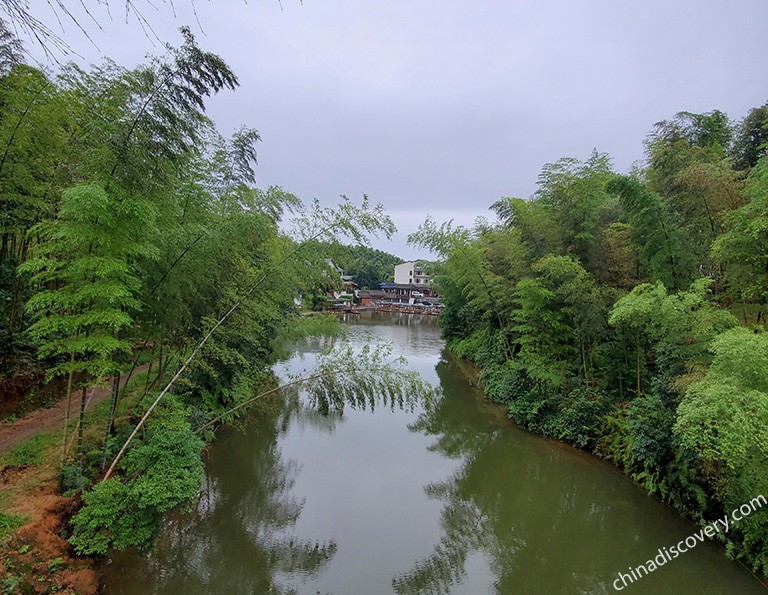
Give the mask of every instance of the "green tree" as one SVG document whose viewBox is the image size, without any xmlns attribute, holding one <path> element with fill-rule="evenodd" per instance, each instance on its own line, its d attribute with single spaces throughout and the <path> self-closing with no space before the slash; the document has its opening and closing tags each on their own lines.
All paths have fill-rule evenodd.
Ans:
<svg viewBox="0 0 768 595">
<path fill-rule="evenodd" d="M 438 225 L 431 217 L 427 217 L 416 232 L 409 235 L 408 240 L 410 244 L 427 249 L 446 258 L 445 268 L 450 270 L 453 286 L 447 291 L 458 299 L 453 302 L 446 302 L 446 310 L 460 308 L 463 315 L 468 317 L 467 325 L 477 333 L 475 342 L 486 343 L 484 349 L 492 358 L 506 360 L 512 356 L 511 346 L 505 333 L 495 334 L 496 330 L 505 328 L 508 324 L 508 314 L 509 295 L 502 283 L 503 278 L 490 269 L 489 263 L 485 258 L 485 245 L 479 238 L 487 238 L 492 231 L 480 224 L 471 229 L 460 226 L 454 227 L 451 221 Z M 488 343 L 494 334 L 499 350 Z M 442 292 L 441 276 L 437 275 L 437 289 Z M 460 290 L 461 296 L 454 289 Z"/>
<path fill-rule="evenodd" d="M 592 365 L 591 355 L 605 324 L 606 312 L 594 280 L 575 258 L 568 256 L 548 256 L 536 262 L 532 267 L 533 277 L 523 279 L 517 284 L 516 299 L 518 306 L 513 315 L 515 322 L 512 328 L 519 346 L 516 365 L 523 367 L 527 375 L 539 382 L 546 382 L 557 392 L 562 391 L 568 378 L 581 377 L 584 386 L 591 385 Z"/>
<path fill-rule="evenodd" d="M 153 250 L 143 240 L 154 221 L 153 208 L 144 201 L 124 196 L 116 196 L 96 185 L 75 186 L 63 194 L 57 219 L 39 224 L 37 231 L 43 239 L 36 249 L 37 257 L 26 262 L 21 269 L 33 274 L 32 281 L 42 288 L 28 300 L 27 307 L 37 319 L 29 328 L 30 335 L 39 346 L 39 356 L 50 363 L 46 378 L 68 375 L 68 404 L 74 376 L 82 384 L 81 423 L 85 404 L 85 386 L 89 381 L 113 374 L 118 367 L 116 359 L 119 354 L 130 352 L 131 346 L 123 334 L 132 324 L 131 312 L 141 306 L 135 297 L 141 286 L 132 262 L 139 256 L 150 256 Z M 82 422 L 79 443 L 82 444 Z"/>
<path fill-rule="evenodd" d="M 670 145 L 682 141 L 691 146 L 706 148 L 726 148 L 730 145 L 733 135 L 733 129 L 729 117 L 724 113 L 718 110 L 704 113 L 695 113 L 684 111 L 679 112 L 670 120 L 663 120 L 655 124 L 653 131 L 647 140 L 647 145 L 651 146 L 651 153 L 653 153 L 653 145 L 664 144 Z"/>
<path fill-rule="evenodd" d="M 735 328 L 720 334 L 712 344 L 714 358 L 704 378 L 689 387 L 679 407 L 675 427 L 687 447 L 695 450 L 707 463 L 707 478 L 726 511 L 733 510 L 758 495 L 764 495 L 768 490 L 768 370 L 768 335 L 763 332 L 756 333 L 746 328 Z M 735 529 L 741 546 L 738 556 L 746 559 L 755 571 L 768 574 L 768 523 L 763 515 L 756 514 L 742 520 Z"/>
<path fill-rule="evenodd" d="M 563 253 L 572 254 L 578 258 L 585 268 L 591 272 L 596 272 L 593 260 L 600 249 L 598 245 L 602 228 L 613 221 L 618 213 L 614 206 L 615 201 L 606 191 L 606 185 L 614 176 L 608 155 L 594 151 L 590 158 L 585 162 L 570 158 L 561 159 L 555 163 L 545 165 L 538 179 L 539 188 L 536 193 L 536 201 L 554 208 L 554 216 L 558 223 Z"/>
<path fill-rule="evenodd" d="M 360 289 L 377 289 L 382 282 L 389 282 L 393 281 L 394 266 L 403 261 L 399 257 L 382 251 L 359 245 L 344 246 L 340 245 L 336 246 L 330 245 L 324 248 L 333 262 L 344 270 L 346 274 L 352 276 Z"/>
<path fill-rule="evenodd" d="M 682 434 L 687 445 L 700 451 L 707 459 L 724 463 L 730 469 L 739 469 L 753 462 L 768 464 L 768 335 L 740 327 L 724 332 L 716 338 L 711 347 L 714 358 L 704 378 L 688 387 L 685 397 L 678 410 L 677 428 Z M 754 473 L 751 479 L 758 480 L 760 473 Z M 768 487 L 764 480 L 761 487 Z"/>
<path fill-rule="evenodd" d="M 666 209 L 668 222 L 672 216 L 679 231 L 678 238 L 684 242 L 683 250 L 691 255 L 694 261 L 707 275 L 718 277 L 720 272 L 713 267 L 709 257 L 709 248 L 713 240 L 721 231 L 722 219 L 726 211 L 740 206 L 741 174 L 733 170 L 732 162 L 728 157 L 733 131 L 729 118 L 722 112 L 716 110 L 703 114 L 680 112 L 673 119 L 658 123 L 646 142 L 648 165 L 645 175 L 650 190 L 659 195 Z"/>
<path fill-rule="evenodd" d="M 753 108 L 738 125 L 732 151 L 736 166 L 743 171 L 755 166 L 759 160 L 768 154 L 768 103 L 761 106 Z"/>
<path fill-rule="evenodd" d="M 696 263 L 692 258 L 673 215 L 664 205 L 660 197 L 645 186 L 637 178 L 621 176 L 611 181 L 608 186 L 608 190 L 618 195 L 622 206 L 628 217 L 634 243 L 639 246 L 641 256 L 653 279 L 662 281 L 666 286 L 677 289 L 685 288 L 696 275 Z"/>
<path fill-rule="evenodd" d="M 721 232 L 723 215 L 728 211 L 738 208 L 743 202 L 741 197 L 742 185 L 741 175 L 732 169 L 729 160 L 725 159 L 711 163 L 700 163 L 692 165 L 678 173 L 675 180 L 677 187 L 675 209 L 682 217 L 688 227 L 688 235 L 695 243 L 709 246 L 717 235 Z"/>
<path fill-rule="evenodd" d="M 40 70 L 24 65 L 18 65 L 0 76 L 0 187 L 0 265 L 4 273 L 0 282 L 0 290 L 9 297 L 0 301 L 0 331 L 4 336 L 3 345 L 12 345 L 24 328 L 23 305 L 28 296 L 26 284 L 16 273 L 16 267 L 26 260 L 31 245 L 36 239 L 27 233 L 32 226 L 54 215 L 57 201 L 66 178 L 66 168 L 59 165 L 71 155 L 64 131 L 68 118 L 64 101 L 55 84 Z"/>
<path fill-rule="evenodd" d="M 608 319 L 610 324 L 619 327 L 625 327 L 634 338 L 636 391 L 636 397 L 645 394 L 651 377 L 661 377 L 666 380 L 663 384 L 656 383 L 656 389 L 663 385 L 663 392 L 680 392 L 681 384 L 689 380 L 687 374 L 693 370 L 692 366 L 706 364 L 707 344 L 718 333 L 737 324 L 737 320 L 728 312 L 720 308 L 709 300 L 711 279 L 703 278 L 694 282 L 688 290 L 670 294 L 661 283 L 639 285 L 615 303 Z"/>
<path fill-rule="evenodd" d="M 626 223 L 614 222 L 601 229 L 598 243 L 600 249 L 595 251 L 591 259 L 593 266 L 592 273 L 601 284 L 622 290 L 630 290 L 646 278 L 647 273 L 641 264 L 639 249 L 632 238 L 632 227 Z"/>
<path fill-rule="evenodd" d="M 520 233 L 520 239 L 526 244 L 530 259 L 536 260 L 550 254 L 564 254 L 562 232 L 556 214 L 554 205 L 541 200 L 527 201 L 521 198 L 504 198 L 491 204 L 491 209 L 495 212 L 502 224 L 510 228 L 518 229 Z"/>
<path fill-rule="evenodd" d="M 764 322 L 765 307 L 768 302 L 768 157 L 763 157 L 749 174 L 744 194 L 749 202 L 728 215 L 726 223 L 727 229 L 712 245 L 712 257 L 722 265 L 729 295 L 733 299 L 758 305 L 757 323 Z"/>
</svg>

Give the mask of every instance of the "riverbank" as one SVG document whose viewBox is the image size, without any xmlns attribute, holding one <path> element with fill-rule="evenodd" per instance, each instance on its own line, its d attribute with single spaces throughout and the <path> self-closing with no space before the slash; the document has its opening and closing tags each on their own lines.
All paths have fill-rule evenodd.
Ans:
<svg viewBox="0 0 768 595">
<path fill-rule="evenodd" d="M 335 308 L 334 312 L 345 313 L 381 312 L 388 313 L 396 313 L 435 316 L 439 316 L 442 309 L 434 306 L 391 303 L 377 303 L 375 304 L 340 306 Z"/>
<path fill-rule="evenodd" d="M 94 558 L 77 556 L 66 539 L 71 532 L 70 519 L 81 506 L 79 494 L 62 494 L 60 481 L 61 469 L 61 448 L 66 402 L 63 398 L 53 407 L 36 411 L 0 428 L 0 540 L 0 554 L 4 562 L 0 567 L 0 583 L 4 593 L 48 593 L 52 592 L 88 595 L 98 592 L 99 576 L 94 567 Z M 103 428 L 108 414 L 110 389 L 103 387 L 93 387 L 89 389 L 84 428 L 85 442 L 102 438 Z M 131 406 L 147 384 L 148 364 L 136 368 L 131 379 L 124 377 L 120 384 L 125 392 L 119 410 L 124 413 Z M 77 422 L 74 404 L 68 432 L 73 437 Z"/>
<path fill-rule="evenodd" d="M 752 495 L 743 503 L 736 504 L 739 507 L 750 507 L 750 514 L 745 514 L 738 509 L 718 510 L 706 517 L 693 515 L 691 511 L 664 498 L 658 489 L 653 486 L 652 480 L 647 473 L 633 473 L 630 469 L 622 467 L 605 444 L 609 442 L 608 436 L 603 436 L 593 444 L 579 444 L 574 440 L 545 430 L 540 426 L 525 422 L 530 421 L 515 415 L 511 400 L 507 398 L 498 398 L 498 378 L 489 373 L 483 366 L 469 359 L 448 346 L 447 349 L 464 363 L 465 368 L 472 369 L 484 398 L 494 405 L 504 409 L 510 422 L 523 431 L 552 442 L 560 448 L 581 453 L 585 457 L 606 467 L 615 473 L 631 480 L 634 484 L 691 526 L 691 530 L 698 536 L 704 536 L 704 529 L 715 523 L 714 519 L 727 517 L 731 520 L 744 521 L 753 513 L 755 517 L 765 518 L 768 511 L 762 504 L 766 497 L 765 493 Z M 755 572 L 743 555 L 739 555 L 739 539 L 743 539 L 739 532 L 739 522 L 734 522 L 729 526 L 729 530 L 722 534 L 707 535 L 710 540 L 709 545 L 715 547 L 723 557 L 731 560 L 750 574 L 768 591 L 768 576 Z"/>
<path fill-rule="evenodd" d="M 113 543 L 97 550 L 83 551 L 83 545 L 98 544 L 118 533 L 121 522 L 129 525 L 121 533 L 123 541 L 113 546 L 123 549 L 137 544 L 128 540 L 137 534 L 145 536 L 150 544 L 155 535 L 140 518 L 125 518 L 142 514 L 159 526 L 168 511 L 188 504 L 199 491 L 201 478 L 193 473 L 202 467 L 203 441 L 195 430 L 199 421 L 190 418 L 191 410 L 180 407 L 178 397 L 165 399 L 119 470 L 129 469 L 128 477 L 109 483 L 126 493 L 104 499 L 93 514 L 98 518 L 95 539 L 78 539 L 78 530 L 83 531 L 82 511 L 94 510 L 93 493 L 103 487 L 104 463 L 114 459 L 118 448 L 156 395 L 155 391 L 173 376 L 175 368 L 167 364 L 173 360 L 167 357 L 153 370 L 149 364 L 140 366 L 121 380 L 122 388 L 106 450 L 104 440 L 110 414 L 109 390 L 102 387 L 88 389 L 81 448 L 77 429 L 80 394 L 73 398 L 66 450 L 71 455 L 62 470 L 62 450 L 66 402 L 62 399 L 52 408 L 41 410 L 4 425 L 0 470 L 0 551 L 5 562 L 0 571 L 4 592 L 45 592 L 94 593 L 100 580 L 89 556 L 105 554 Z M 230 384 L 219 377 L 218 389 L 231 398 L 245 399 L 272 386 L 272 374 L 264 374 L 246 378 L 243 371 Z M 338 326 L 336 318 L 328 315 L 326 320 L 314 316 L 310 324 L 295 324 L 292 330 L 302 336 L 304 327 L 327 330 L 329 325 Z M 147 499 L 138 504 L 128 499 L 137 493 L 150 491 L 162 501 L 146 513 Z M 200 369 L 192 371 L 184 383 L 179 383 L 180 394 L 189 389 L 189 381 L 200 380 Z M 149 451 L 153 453 L 134 469 L 131 458 Z"/>
<path fill-rule="evenodd" d="M 21 465 L 8 465 L 0 468 L 0 489 L 4 519 L 23 523 L 0 541 L 0 553 L 4 561 L 0 568 L 0 582 L 4 593 L 49 593 L 53 592 L 83 595 L 90 595 L 98 592 L 99 576 L 93 568 L 94 559 L 75 556 L 66 540 L 61 536 L 68 534 L 68 521 L 80 505 L 77 497 L 65 497 L 60 494 L 58 482 L 58 465 L 51 463 L 57 459 L 51 450 L 44 455 L 49 461 L 38 465 L 25 463 Z"/>
<path fill-rule="evenodd" d="M 20 498 L 13 512 L 22 512 L 21 501 L 34 498 L 37 520 L 2 551 L 11 562 L 14 581 L 23 567 L 28 592 L 90 593 L 103 578 L 109 593 L 175 592 L 187 585 L 186 593 L 220 592 L 248 585 L 268 586 L 251 578 L 254 571 L 264 574 L 264 580 L 300 580 L 309 571 L 301 564 L 318 565 L 312 592 L 340 592 L 346 580 L 356 581 L 357 592 L 390 592 L 393 583 L 406 590 L 423 579 L 436 588 L 445 577 L 440 571 L 469 558 L 467 584 L 487 593 L 487 568 L 498 567 L 500 585 L 524 585 L 514 592 L 550 588 L 555 592 L 576 592 L 603 580 L 630 563 L 638 563 L 637 553 L 680 540 L 691 534 L 691 524 L 653 498 L 647 498 L 612 465 L 567 444 L 523 430 L 509 420 L 504 408 L 481 396 L 476 365 L 446 353 L 434 318 L 375 314 L 349 317 L 353 341 L 366 344 L 374 327 L 377 335 L 390 340 L 422 376 L 442 386 L 444 399 L 412 409 L 400 406 L 348 407 L 342 415 L 324 414 L 288 399 L 244 418 L 244 431 L 224 427 L 218 440 L 206 450 L 206 475 L 197 504 L 190 512 L 167 516 L 157 551 L 150 558 L 127 552 L 94 561 L 73 557 L 61 534 L 78 501 L 60 496 L 56 486 L 57 437 L 23 449 L 28 462 L 37 451 L 39 463 L 6 471 Z M 753 593 L 716 543 L 708 543 L 646 580 L 663 592 L 688 592 L 729 580 Z M 301 368 L 310 367 L 315 348 L 310 346 L 294 360 Z M 442 559 L 437 555 L 450 536 L 450 552 L 464 552 L 456 558 Z M 98 407 L 89 416 L 88 428 L 98 429 L 103 419 Z M 206 563 L 198 567 L 186 547 L 203 554 Z M 570 555 L 573 534 L 580 536 L 581 551 Z M 276 567 L 277 560 L 295 563 L 294 572 Z M 496 551 L 516 553 L 508 559 L 493 559 Z M 364 558 L 344 561 L 350 550 Z M 318 532 L 300 533 L 309 526 Z M 370 588 L 375 579 L 382 588 Z M 520 567 L 531 568 L 519 576 Z"/>
</svg>

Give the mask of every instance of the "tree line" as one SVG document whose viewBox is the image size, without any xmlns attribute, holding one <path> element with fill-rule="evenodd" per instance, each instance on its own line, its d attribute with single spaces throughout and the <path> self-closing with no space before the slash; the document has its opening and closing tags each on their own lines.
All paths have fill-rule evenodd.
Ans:
<svg viewBox="0 0 768 595">
<path fill-rule="evenodd" d="M 566 157 L 543 167 L 536 192 L 530 199 L 504 198 L 490 206 L 496 220 L 479 219 L 471 229 L 427 219 L 409 240 L 442 256 L 434 271 L 445 309 L 440 318 L 443 332 L 452 351 L 480 365 L 486 394 L 507 406 L 511 417 L 524 428 L 585 448 L 615 463 L 637 482 L 696 522 L 707 522 L 768 491 L 768 335 L 765 331 L 768 275 L 768 104 L 754 108 L 735 124 L 721 111 L 698 114 L 685 112 L 655 124 L 645 143 L 646 161 L 626 176 L 614 172 L 608 155 L 596 151 L 585 161 Z M 755 514 L 739 523 L 728 536 L 727 552 L 763 575 L 768 575 L 768 517 Z"/>
</svg>

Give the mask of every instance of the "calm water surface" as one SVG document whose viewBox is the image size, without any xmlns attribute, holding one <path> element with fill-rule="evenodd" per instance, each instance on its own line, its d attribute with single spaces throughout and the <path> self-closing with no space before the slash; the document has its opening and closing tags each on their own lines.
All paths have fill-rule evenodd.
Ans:
<svg viewBox="0 0 768 595">
<path fill-rule="evenodd" d="M 427 317 L 372 314 L 350 320 L 351 340 L 363 344 L 370 335 L 393 342 L 410 366 L 443 390 L 440 399 L 408 409 L 384 405 L 321 415 L 300 396 L 285 396 L 254 412 L 242 428 L 226 430 L 209 450 L 204 487 L 193 511 L 171 517 L 153 555 L 120 554 L 106 568 L 106 593 L 299 593 L 303 594 L 456 593 L 616 593 L 612 585 L 619 572 L 639 564 L 695 532 L 695 528 L 608 465 L 561 444 L 521 431 L 509 422 L 501 409 L 485 402 L 455 359 L 445 352 L 435 320 Z M 747 570 L 726 558 L 719 546 L 705 542 L 623 590 L 627 593 L 768 594 Z M 310 367 L 321 346 L 308 342 L 283 367 L 294 371 Z"/>
</svg>

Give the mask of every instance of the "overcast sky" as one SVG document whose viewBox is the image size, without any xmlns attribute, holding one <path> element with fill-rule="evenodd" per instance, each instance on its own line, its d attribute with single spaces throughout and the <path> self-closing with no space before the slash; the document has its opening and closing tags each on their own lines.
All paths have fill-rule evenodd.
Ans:
<svg viewBox="0 0 768 595">
<path fill-rule="evenodd" d="M 217 0 L 196 2 L 198 25 L 187 0 L 152 7 L 141 0 L 134 0 L 161 39 L 179 44 L 178 27 L 189 23 L 203 48 L 220 54 L 238 74 L 241 87 L 212 99 L 208 112 L 227 136 L 243 123 L 261 132 L 257 173 L 259 186 L 278 185 L 308 200 L 315 197 L 330 205 L 341 193 L 357 199 L 364 193 L 385 205 L 400 230 L 394 242 L 374 241 L 375 246 L 406 258 L 423 255 L 406 246 L 405 238 L 427 215 L 468 224 L 500 196 L 531 196 L 542 165 L 568 155 L 585 160 L 594 148 L 611 155 L 617 171 L 626 171 L 643 156 L 643 140 L 653 124 L 682 110 L 702 112 L 720 108 L 736 120 L 768 99 L 768 38 L 768 3 L 764 0 L 665 0 L 515 1 L 325 0 L 278 0 Z M 161 53 L 162 47 L 143 34 L 134 17 L 125 22 L 121 0 L 111 0 L 112 18 L 92 0 L 87 0 L 104 31 L 80 17 L 98 47 L 94 47 L 63 17 L 64 37 L 86 64 L 105 54 L 128 68 L 140 63 L 147 53 Z M 53 23 L 42 0 L 36 14 Z M 32 55 L 42 59 L 42 51 L 28 43 Z"/>
</svg>

